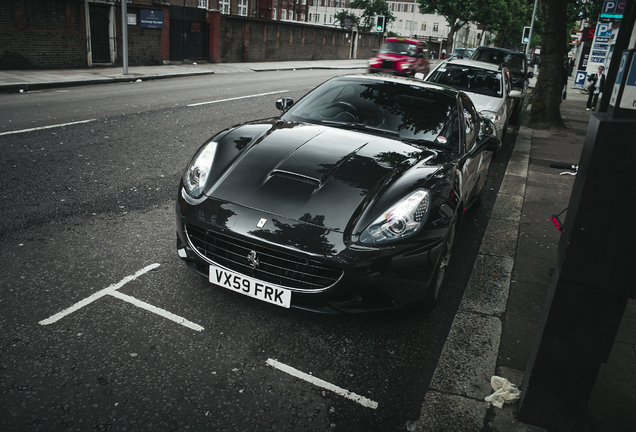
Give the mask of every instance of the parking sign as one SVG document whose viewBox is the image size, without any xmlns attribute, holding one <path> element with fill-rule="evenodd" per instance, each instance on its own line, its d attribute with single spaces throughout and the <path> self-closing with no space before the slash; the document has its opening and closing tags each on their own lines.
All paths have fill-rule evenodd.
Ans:
<svg viewBox="0 0 636 432">
<path fill-rule="evenodd" d="M 580 70 L 576 72 L 575 78 L 574 85 L 579 86 L 584 86 L 587 74 L 585 70 Z"/>
</svg>

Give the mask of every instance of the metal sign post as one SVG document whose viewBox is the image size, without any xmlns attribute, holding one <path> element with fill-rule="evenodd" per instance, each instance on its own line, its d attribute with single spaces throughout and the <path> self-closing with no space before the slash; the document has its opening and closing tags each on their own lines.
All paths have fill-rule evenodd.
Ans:
<svg viewBox="0 0 636 432">
<path fill-rule="evenodd" d="M 128 40 L 127 29 L 128 25 L 127 8 L 127 0 L 121 0 L 121 20 L 122 42 L 122 53 L 123 71 L 123 75 L 128 75 L 128 51 L 127 44 Z"/>
</svg>

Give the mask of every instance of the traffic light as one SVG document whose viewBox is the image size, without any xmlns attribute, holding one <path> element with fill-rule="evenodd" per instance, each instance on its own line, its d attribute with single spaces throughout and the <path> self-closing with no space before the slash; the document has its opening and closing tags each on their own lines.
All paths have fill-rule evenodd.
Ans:
<svg viewBox="0 0 636 432">
<path fill-rule="evenodd" d="M 528 44 L 530 35 L 530 28 L 529 26 L 525 26 L 523 32 L 522 40 L 522 44 Z"/>
<path fill-rule="evenodd" d="M 385 16 L 379 15 L 377 16 L 376 25 L 376 31 L 379 32 L 384 32 L 385 24 Z"/>
</svg>

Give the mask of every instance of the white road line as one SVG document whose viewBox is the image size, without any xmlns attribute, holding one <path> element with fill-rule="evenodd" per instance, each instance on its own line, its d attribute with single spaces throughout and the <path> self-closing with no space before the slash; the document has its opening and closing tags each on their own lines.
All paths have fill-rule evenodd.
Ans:
<svg viewBox="0 0 636 432">
<path fill-rule="evenodd" d="M 369 399 L 329 383 L 313 376 L 305 373 L 272 359 L 268 359 L 266 363 L 271 366 L 291 375 L 304 380 L 319 387 L 332 391 L 339 395 L 354 401 L 365 407 L 377 409 L 378 403 Z"/>
<path fill-rule="evenodd" d="M 4 132 L 0 133 L 0 136 L 14 134 L 23 133 L 41 130 L 61 127 L 78 124 L 81 124 L 96 121 L 96 119 L 89 119 L 91 120 L 86 120 L 62 124 L 45 126 L 33 128 L 14 131 Z"/>
<path fill-rule="evenodd" d="M 202 105 L 218 103 L 223 102 L 236 100 L 263 96 L 275 94 L 289 92 L 289 90 L 283 90 L 281 91 L 277 91 L 271 92 L 252 95 L 238 97 L 226 99 L 211 101 L 192 104 L 187 105 L 188 107 L 192 107 Z"/>
<path fill-rule="evenodd" d="M 174 322 L 196 331 L 201 331 L 205 328 L 201 326 L 191 322 L 184 318 L 167 311 L 144 302 L 135 298 L 119 292 L 115 291 L 109 293 L 110 295 L 130 303 L 136 306 L 154 313 Z"/>
<path fill-rule="evenodd" d="M 126 277 L 119 282 L 93 294 L 70 307 L 44 320 L 40 321 L 40 325 L 48 325 L 56 322 L 62 318 L 78 310 L 100 298 L 117 290 L 127 283 L 152 270 L 160 266 L 160 264 L 156 263 L 145 267 L 134 274 Z"/>
</svg>

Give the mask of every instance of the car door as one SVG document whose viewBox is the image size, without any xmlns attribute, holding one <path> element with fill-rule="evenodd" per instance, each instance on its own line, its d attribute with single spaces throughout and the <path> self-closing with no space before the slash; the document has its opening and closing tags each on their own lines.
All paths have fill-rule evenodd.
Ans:
<svg viewBox="0 0 636 432">
<path fill-rule="evenodd" d="M 465 139 L 462 146 L 463 157 L 459 169 L 459 180 L 460 192 L 465 206 L 472 200 L 476 193 L 477 180 L 479 176 L 483 157 L 483 151 L 469 158 L 470 151 L 474 148 L 478 141 L 478 137 L 481 125 L 481 120 L 473 103 L 467 95 L 461 94 L 460 101 L 463 114 L 461 119 L 464 130 L 464 135 Z"/>
<path fill-rule="evenodd" d="M 504 102 L 506 113 L 505 111 L 505 116 L 506 120 L 505 124 L 508 124 L 513 111 L 514 104 L 514 100 L 510 97 L 510 93 L 512 90 L 513 85 L 512 81 L 512 77 L 510 71 L 506 68 L 502 68 L 502 76 L 504 83 L 504 96 L 505 102 Z"/>
</svg>

